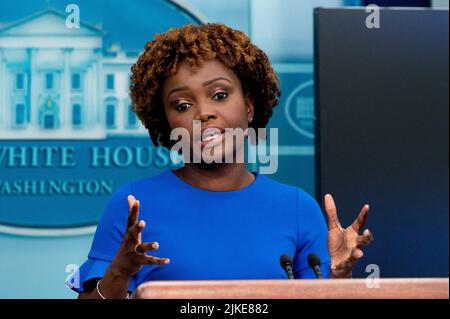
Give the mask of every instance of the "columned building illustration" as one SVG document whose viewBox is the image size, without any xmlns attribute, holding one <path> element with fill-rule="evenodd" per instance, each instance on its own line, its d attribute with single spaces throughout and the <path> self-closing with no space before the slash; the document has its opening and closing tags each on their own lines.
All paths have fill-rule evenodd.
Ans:
<svg viewBox="0 0 450 319">
<path fill-rule="evenodd" d="M 108 48 L 103 48 L 103 38 L 104 32 L 100 26 L 81 22 L 80 28 L 72 29 L 66 27 L 66 15 L 52 9 L 48 9 L 18 21 L 0 25 L 0 139 L 103 139 L 109 136 L 143 136 L 149 134 L 131 110 L 131 104 L 129 96 L 130 72 L 131 65 L 136 61 L 138 53 L 124 51 L 117 42 Z"/>
</svg>

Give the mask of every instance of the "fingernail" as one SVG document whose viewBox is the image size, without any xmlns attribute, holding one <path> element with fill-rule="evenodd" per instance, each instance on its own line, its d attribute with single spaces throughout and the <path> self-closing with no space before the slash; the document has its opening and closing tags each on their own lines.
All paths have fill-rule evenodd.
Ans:
<svg viewBox="0 0 450 319">
<path fill-rule="evenodd" d="M 164 262 L 166 264 L 170 263 L 170 259 L 165 259 Z"/>
<path fill-rule="evenodd" d="M 142 220 L 139 222 L 139 226 L 142 228 L 146 227 L 145 226 L 145 222 L 146 221 Z"/>
<path fill-rule="evenodd" d="M 157 249 L 159 245 L 157 244 L 159 243 L 153 243 L 152 246 L 152 248 Z"/>
</svg>

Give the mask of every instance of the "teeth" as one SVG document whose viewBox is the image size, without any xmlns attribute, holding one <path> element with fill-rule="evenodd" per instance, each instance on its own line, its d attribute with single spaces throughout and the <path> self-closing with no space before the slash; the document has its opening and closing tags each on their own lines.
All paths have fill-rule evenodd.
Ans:
<svg viewBox="0 0 450 319">
<path fill-rule="evenodd" d="M 221 135 L 217 133 L 212 133 L 214 134 L 207 134 L 205 138 L 204 136 L 202 139 L 202 141 L 209 141 Z"/>
<path fill-rule="evenodd" d="M 202 141 L 209 141 L 214 139 L 221 135 L 223 133 L 217 128 L 209 128 L 205 130 L 204 131 L 202 135 Z"/>
</svg>

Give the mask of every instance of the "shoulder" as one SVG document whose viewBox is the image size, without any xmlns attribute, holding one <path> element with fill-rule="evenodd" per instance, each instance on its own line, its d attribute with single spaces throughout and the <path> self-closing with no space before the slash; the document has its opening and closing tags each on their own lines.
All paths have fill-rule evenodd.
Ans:
<svg viewBox="0 0 450 319">
<path fill-rule="evenodd" d="M 281 199 L 285 202 L 287 201 L 292 203 L 293 202 L 297 212 L 298 217 L 301 221 L 306 219 L 311 220 L 321 220 L 323 216 L 321 209 L 316 199 L 302 188 L 301 187 L 288 184 L 280 182 L 266 176 L 262 175 L 264 180 L 264 189 L 270 192 L 273 198 L 277 198 Z"/>
<path fill-rule="evenodd" d="M 294 214 L 297 221 L 303 221 L 306 219 L 310 219 L 310 214 L 316 214 L 320 209 L 314 198 L 303 189 L 301 187 L 281 182 L 262 174 L 262 177 L 261 187 L 258 196 L 260 200 L 268 205 L 274 204 L 278 209 L 279 213 L 283 215 L 289 214 Z"/>
<path fill-rule="evenodd" d="M 128 216 L 128 196 L 132 194 L 135 198 L 140 199 L 150 192 L 153 194 L 159 190 L 164 183 L 167 171 L 164 171 L 153 176 L 129 181 L 122 184 L 112 193 L 107 202 L 105 208 L 101 221 L 110 224 L 119 221 L 125 222 Z"/>
<path fill-rule="evenodd" d="M 315 198 L 302 189 L 298 187 L 297 210 L 298 222 L 302 231 L 307 232 L 322 232 L 326 231 L 326 225 L 324 215 L 321 208 Z"/>
<path fill-rule="evenodd" d="M 278 181 L 266 175 L 260 174 L 257 177 L 262 179 L 260 185 L 262 185 L 261 190 L 264 192 L 270 193 L 273 196 L 282 196 L 282 198 L 296 199 L 298 194 L 299 187 Z"/>
<path fill-rule="evenodd" d="M 263 181 L 261 184 L 263 185 L 262 190 L 268 192 L 276 196 L 282 196 L 283 199 L 288 200 L 295 200 L 297 208 L 300 210 L 320 209 L 318 204 L 314 197 L 307 192 L 301 187 L 281 182 L 274 179 L 268 176 L 264 175 L 260 175 Z"/>
<path fill-rule="evenodd" d="M 298 209 L 301 211 L 321 211 L 320 207 L 318 203 L 314 197 L 301 188 L 298 188 L 297 200 L 298 202 Z"/>
<path fill-rule="evenodd" d="M 155 175 L 143 178 L 134 180 L 128 182 L 130 189 L 134 192 L 136 192 L 149 189 L 153 189 L 167 185 L 169 183 L 169 179 L 170 169 L 167 169 L 163 171 L 156 174 Z"/>
<path fill-rule="evenodd" d="M 118 198 L 127 202 L 127 195 L 133 195 L 137 199 L 141 199 L 150 196 L 154 198 L 166 197 L 170 194 L 169 190 L 174 188 L 169 175 L 171 173 L 169 168 L 163 171 L 155 174 L 155 175 L 138 179 L 130 180 L 121 185 L 113 194 L 111 200 Z"/>
</svg>

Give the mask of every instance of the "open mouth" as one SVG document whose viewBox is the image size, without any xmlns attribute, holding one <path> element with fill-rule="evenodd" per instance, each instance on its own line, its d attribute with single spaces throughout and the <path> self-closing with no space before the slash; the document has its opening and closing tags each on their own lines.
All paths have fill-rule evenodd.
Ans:
<svg viewBox="0 0 450 319">
<path fill-rule="evenodd" d="M 206 146 L 210 147 L 216 145 L 222 141 L 224 137 L 224 132 L 220 132 L 219 130 L 215 130 L 214 132 L 206 132 L 206 130 L 202 136 L 201 142 L 201 146 L 202 148 Z"/>
<path fill-rule="evenodd" d="M 201 135 L 200 139 L 201 145 L 202 148 L 206 146 L 210 147 L 219 143 L 223 140 L 225 133 L 225 129 L 224 129 L 220 127 L 212 126 L 208 126 L 210 127 L 203 128 L 201 131 Z"/>
</svg>

